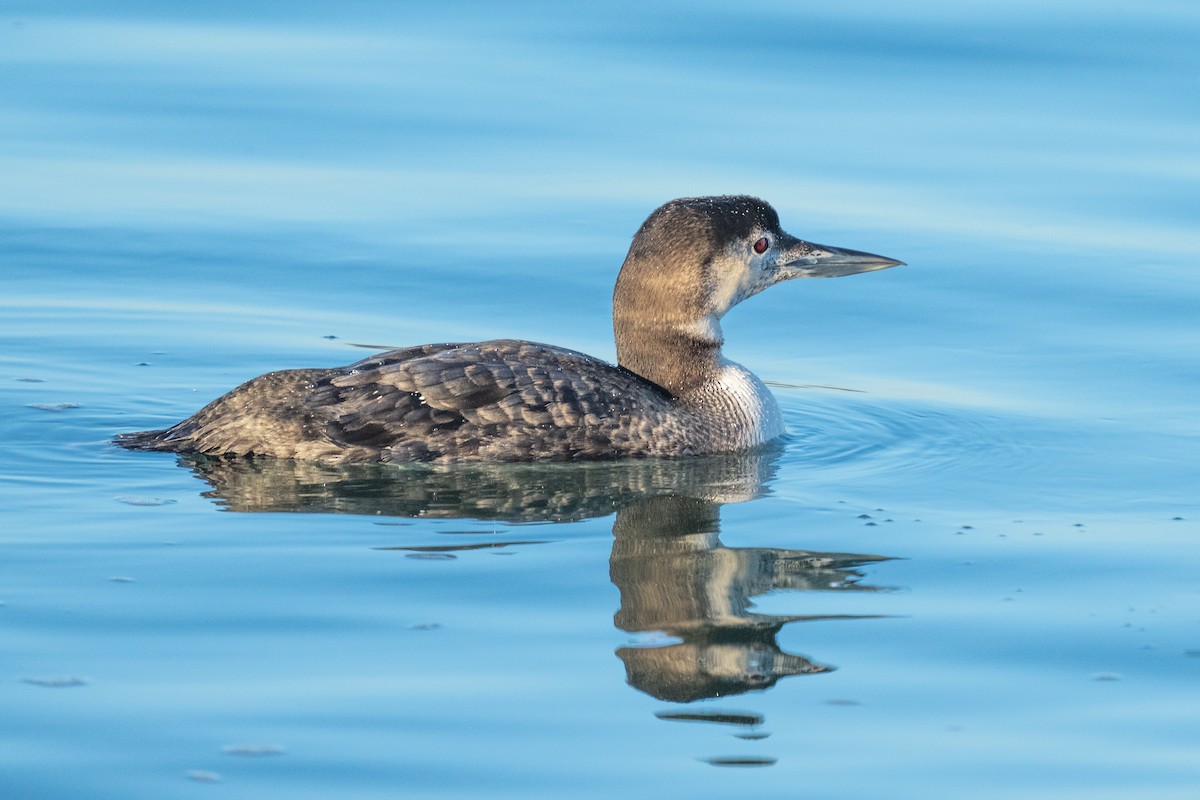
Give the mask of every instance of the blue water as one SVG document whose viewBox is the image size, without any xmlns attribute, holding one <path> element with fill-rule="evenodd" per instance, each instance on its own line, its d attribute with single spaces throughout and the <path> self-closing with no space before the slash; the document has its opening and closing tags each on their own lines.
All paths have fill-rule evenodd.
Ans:
<svg viewBox="0 0 1200 800">
<path fill-rule="evenodd" d="M 1193 798 L 1200 787 L 1200 278 L 1200 11 L 1185 2 L 778 3 L 524 4 L 9 2 L 0 9 L 0 726 L 0 795 L 7 798 L 731 797 Z M 727 354 L 771 382 L 789 421 L 786 441 L 759 455 L 685 462 L 444 470 L 230 465 L 115 449 L 110 436 L 175 421 L 241 381 L 271 369 L 344 364 L 383 346 L 507 336 L 545 340 L 612 359 L 608 297 L 631 234 L 654 207 L 675 196 L 738 192 L 768 198 L 791 234 L 904 259 L 908 266 L 851 278 L 784 284 L 726 317 Z"/>
</svg>

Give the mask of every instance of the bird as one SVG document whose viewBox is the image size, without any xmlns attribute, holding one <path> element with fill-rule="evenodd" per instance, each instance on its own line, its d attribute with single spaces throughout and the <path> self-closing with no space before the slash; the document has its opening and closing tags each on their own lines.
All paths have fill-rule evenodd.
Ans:
<svg viewBox="0 0 1200 800">
<path fill-rule="evenodd" d="M 735 305 L 777 283 L 794 279 L 839 277 L 902 265 L 901 261 L 869 253 L 812 243 L 783 232 L 777 212 L 766 201 L 745 194 L 674 199 L 653 211 L 636 232 L 615 284 L 612 305 L 617 364 L 558 346 L 514 339 L 417 345 L 380 353 L 343 367 L 282 370 L 261 375 L 226 393 L 184 420 L 165 429 L 118 434 L 115 443 L 129 449 L 234 458 L 271 457 L 331 463 L 553 462 L 712 455 L 757 447 L 780 436 L 785 431 L 779 405 L 765 384 L 746 368 L 723 357 L 721 319 Z"/>
</svg>

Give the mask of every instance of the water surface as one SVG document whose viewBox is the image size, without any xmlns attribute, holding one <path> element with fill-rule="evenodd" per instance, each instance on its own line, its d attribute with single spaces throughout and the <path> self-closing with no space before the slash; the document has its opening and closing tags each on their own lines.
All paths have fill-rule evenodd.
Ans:
<svg viewBox="0 0 1200 800">
<path fill-rule="evenodd" d="M 0 17 L 0 321 L 0 683 L 3 796 L 24 798 L 515 797 L 778 794 L 820 797 L 1193 797 L 1200 782 L 1200 654 L 1198 214 L 1197 12 L 1183 3 L 1051 3 L 698 4 L 513 7 L 289 4 L 9 3 Z M 753 192 L 773 202 L 790 233 L 904 259 L 908 266 L 865 276 L 781 285 L 726 318 L 727 353 L 772 383 L 790 427 L 786 440 L 759 453 L 679 462 L 426 470 L 227 463 L 117 450 L 111 435 L 173 422 L 241 381 L 274 368 L 344 364 L 383 346 L 507 336 L 549 341 L 612 359 L 608 297 L 631 234 L 654 206 L 677 195 Z"/>
</svg>

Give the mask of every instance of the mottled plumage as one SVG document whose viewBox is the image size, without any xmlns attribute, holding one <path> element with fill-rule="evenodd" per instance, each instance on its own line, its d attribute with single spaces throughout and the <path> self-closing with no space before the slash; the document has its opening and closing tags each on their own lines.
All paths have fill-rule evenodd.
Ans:
<svg viewBox="0 0 1200 800">
<path fill-rule="evenodd" d="M 781 232 L 774 209 L 753 197 L 675 200 L 654 212 L 635 237 L 614 292 L 614 318 L 620 367 L 560 347 L 517 340 L 422 345 L 383 353 L 342 368 L 294 370 L 271 373 L 250 380 L 171 428 L 117 436 L 117 443 L 135 449 L 193 452 L 224 456 L 265 456 L 337 462 L 386 461 L 531 461 L 712 454 L 761 444 L 783 431 L 778 408 L 764 385 L 747 370 L 722 358 L 719 319 L 734 304 L 780 280 L 866 271 L 900 263 L 889 259 L 807 243 Z"/>
</svg>

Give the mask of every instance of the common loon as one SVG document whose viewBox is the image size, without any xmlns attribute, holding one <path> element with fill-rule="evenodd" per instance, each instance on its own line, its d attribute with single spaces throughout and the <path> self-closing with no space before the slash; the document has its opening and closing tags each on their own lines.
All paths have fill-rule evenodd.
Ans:
<svg viewBox="0 0 1200 800">
<path fill-rule="evenodd" d="M 171 428 L 118 435 L 115 442 L 127 448 L 232 457 L 261 456 L 344 463 L 362 462 L 554 461 L 714 454 L 757 446 L 780 435 L 784 428 L 779 406 L 760 378 L 722 356 L 721 319 L 734 305 L 778 282 L 796 278 L 835 277 L 897 266 L 904 262 L 872 254 L 810 243 L 783 232 L 773 207 L 749 195 L 674 199 L 654 211 L 637 231 L 616 282 L 612 305 L 618 366 L 561 347 L 516 340 L 421 345 L 385 352 L 344 367 L 274 371 L 246 382 Z"/>
</svg>

